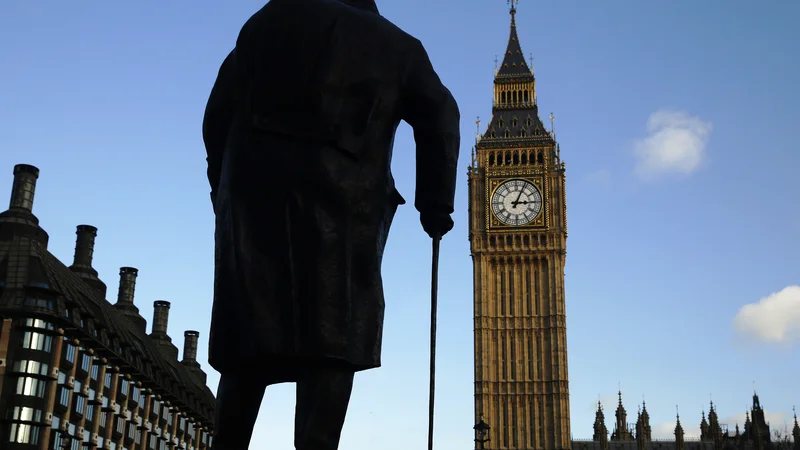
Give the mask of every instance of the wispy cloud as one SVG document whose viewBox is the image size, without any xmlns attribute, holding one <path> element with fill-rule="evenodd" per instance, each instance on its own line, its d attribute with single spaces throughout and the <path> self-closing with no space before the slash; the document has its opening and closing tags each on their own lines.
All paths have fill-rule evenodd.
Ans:
<svg viewBox="0 0 800 450">
<path fill-rule="evenodd" d="M 757 302 L 745 305 L 739 310 L 733 320 L 733 324 L 736 330 L 746 336 L 769 343 L 787 343 L 800 337 L 800 286 L 796 285 L 787 287 L 780 291 L 763 298 Z"/>
<path fill-rule="evenodd" d="M 656 178 L 663 175 L 674 173 L 685 175 L 691 174 L 701 166 L 705 159 L 706 146 L 712 129 L 712 124 L 699 118 L 680 111 L 662 110 L 652 113 L 646 124 L 647 136 L 637 141 L 634 148 L 634 155 L 637 161 L 635 171 L 641 178 L 648 179 Z"/>
</svg>

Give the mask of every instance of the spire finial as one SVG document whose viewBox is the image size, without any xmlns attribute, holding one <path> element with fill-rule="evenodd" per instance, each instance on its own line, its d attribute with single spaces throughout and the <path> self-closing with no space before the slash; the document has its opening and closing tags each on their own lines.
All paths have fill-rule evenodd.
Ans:
<svg viewBox="0 0 800 450">
<path fill-rule="evenodd" d="M 552 111 L 549 117 L 551 124 L 551 134 L 553 138 L 554 140 L 555 138 L 555 128 L 554 124 L 555 118 L 554 113 L 553 115 Z"/>
<path fill-rule="evenodd" d="M 680 420 L 679 417 L 679 407 L 680 406 L 676 405 L 676 417 L 679 423 Z"/>
<path fill-rule="evenodd" d="M 495 77 L 497 74 L 499 69 L 498 68 L 498 58 L 496 54 L 494 60 L 495 65 L 494 69 L 495 73 Z"/>
<path fill-rule="evenodd" d="M 530 68 L 531 72 L 534 72 L 534 62 L 533 55 L 531 52 L 529 55 L 530 64 Z"/>
<path fill-rule="evenodd" d="M 516 13 L 516 5 L 518 4 L 519 0 L 507 0 L 507 3 L 510 4 L 510 11 L 512 15 Z"/>
<path fill-rule="evenodd" d="M 515 19 L 516 9 L 516 5 L 518 4 L 519 0 L 507 0 L 507 1 L 510 5 L 511 23 L 511 27 L 514 28 L 516 27 Z"/>
</svg>

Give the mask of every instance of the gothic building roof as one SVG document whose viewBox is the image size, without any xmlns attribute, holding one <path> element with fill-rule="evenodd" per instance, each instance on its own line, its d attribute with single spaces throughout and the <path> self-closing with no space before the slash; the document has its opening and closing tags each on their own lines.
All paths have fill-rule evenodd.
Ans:
<svg viewBox="0 0 800 450">
<path fill-rule="evenodd" d="M 0 314 L 6 317 L 36 317 L 52 322 L 58 327 L 72 332 L 97 352 L 97 356 L 107 358 L 110 365 L 141 374 L 144 387 L 152 388 L 164 398 L 195 413 L 210 424 L 212 420 L 215 401 L 213 394 L 193 369 L 167 356 L 161 348 L 146 335 L 143 329 L 105 299 L 105 285 L 96 278 L 96 271 L 78 268 L 71 270 L 47 250 L 47 235 L 32 212 L 33 194 L 38 168 L 19 164 L 15 169 L 15 183 L 11 206 L 6 212 L 0 213 Z M 26 195 L 23 184 L 30 190 L 29 202 L 15 205 L 13 200 Z"/>
</svg>

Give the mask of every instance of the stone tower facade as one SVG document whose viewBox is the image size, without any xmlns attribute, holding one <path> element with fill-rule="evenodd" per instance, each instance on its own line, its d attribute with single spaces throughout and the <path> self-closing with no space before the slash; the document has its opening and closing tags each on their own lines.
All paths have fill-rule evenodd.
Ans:
<svg viewBox="0 0 800 450">
<path fill-rule="evenodd" d="M 516 2 L 512 2 L 510 35 L 505 55 L 495 77 L 492 119 L 484 133 L 478 137 L 468 175 L 470 235 L 474 277 L 475 420 L 483 419 L 492 426 L 486 449 L 569 449 L 571 445 L 564 284 L 567 229 L 565 194 L 565 167 L 553 132 L 545 129 L 539 116 L 533 70 L 526 62 L 519 43 L 515 22 Z"/>
</svg>

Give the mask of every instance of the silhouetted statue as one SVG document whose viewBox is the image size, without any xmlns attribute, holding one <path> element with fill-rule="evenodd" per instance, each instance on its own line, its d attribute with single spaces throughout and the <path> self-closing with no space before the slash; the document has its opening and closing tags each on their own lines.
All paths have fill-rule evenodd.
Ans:
<svg viewBox="0 0 800 450">
<path fill-rule="evenodd" d="M 351 394 L 354 372 L 380 367 L 384 304 L 381 263 L 389 229 L 398 206 L 405 203 L 395 186 L 390 167 L 395 131 L 401 119 L 412 125 L 416 142 L 417 176 L 415 205 L 428 235 L 444 235 L 451 229 L 460 136 L 458 105 L 436 74 L 421 43 L 381 16 L 372 0 L 272 0 L 244 24 L 234 49 L 222 64 L 205 112 L 203 133 L 208 155 L 208 174 L 216 217 L 214 302 L 211 325 L 209 363 L 222 374 L 217 396 L 214 450 L 246 450 L 266 386 L 283 382 L 297 382 L 295 446 L 298 450 L 336 450 Z"/>
</svg>

